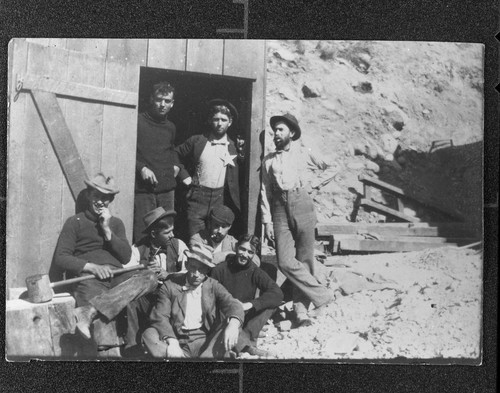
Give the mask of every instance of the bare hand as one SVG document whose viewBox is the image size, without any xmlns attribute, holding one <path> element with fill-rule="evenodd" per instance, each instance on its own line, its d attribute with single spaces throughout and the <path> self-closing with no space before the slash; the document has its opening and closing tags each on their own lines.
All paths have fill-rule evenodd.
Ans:
<svg viewBox="0 0 500 393">
<path fill-rule="evenodd" d="M 231 318 L 229 321 L 227 326 L 224 331 L 224 346 L 226 351 L 228 351 L 232 349 L 237 343 L 239 334 L 239 330 L 240 322 L 239 320 L 235 318 Z"/>
<path fill-rule="evenodd" d="M 173 339 L 169 339 L 168 341 L 168 345 L 166 353 L 167 354 L 167 358 L 180 358 L 184 357 L 184 353 L 180 347 L 178 340 Z"/>
<path fill-rule="evenodd" d="M 111 240 L 112 232 L 110 228 L 110 220 L 112 216 L 108 208 L 103 206 L 100 210 L 99 220 L 98 221 L 104 233 L 104 235 L 107 241 Z"/>
<path fill-rule="evenodd" d="M 96 276 L 97 279 L 102 280 L 106 280 L 113 277 L 114 275 L 113 271 L 109 265 L 100 265 L 88 262 L 84 267 L 82 271 L 85 272 L 90 273 Z"/>
<path fill-rule="evenodd" d="M 146 182 L 148 182 L 154 186 L 156 186 L 158 183 L 157 179 L 153 171 L 146 167 L 143 167 L 141 171 L 141 175 L 142 179 Z"/>
<path fill-rule="evenodd" d="M 160 281 L 165 281 L 169 275 L 170 273 L 169 274 L 166 270 L 162 269 L 159 268 L 157 272 L 155 272 L 157 275 L 157 279 Z"/>
<path fill-rule="evenodd" d="M 272 223 L 266 223 L 265 226 L 265 237 L 270 241 L 274 243 L 275 239 L 273 225 Z"/>
<path fill-rule="evenodd" d="M 246 311 L 250 310 L 253 306 L 254 305 L 250 302 L 246 302 L 244 303 L 240 302 L 240 303 L 242 306 L 244 311 Z"/>
</svg>

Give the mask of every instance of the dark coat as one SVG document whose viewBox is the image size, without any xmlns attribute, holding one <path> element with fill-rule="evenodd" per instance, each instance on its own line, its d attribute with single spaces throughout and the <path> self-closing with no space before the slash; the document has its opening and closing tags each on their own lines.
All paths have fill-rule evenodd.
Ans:
<svg viewBox="0 0 500 393">
<path fill-rule="evenodd" d="M 208 141 L 207 135 L 200 135 L 194 135 L 189 138 L 182 144 L 176 147 L 175 151 L 178 155 L 178 160 L 183 161 L 191 174 L 193 176 L 195 169 L 199 162 L 202 153 Z M 225 188 L 235 207 L 241 211 L 239 185 L 239 167 L 238 160 L 235 158 L 235 166 L 226 166 Z M 237 151 L 233 141 L 228 138 L 228 150 L 230 155 L 237 155 Z M 179 176 L 183 181 L 188 175 L 182 170 Z"/>
<path fill-rule="evenodd" d="M 170 275 L 159 290 L 157 302 L 150 315 L 151 324 L 158 332 L 160 337 L 177 337 L 181 335 L 181 331 L 185 316 L 186 304 L 186 291 L 182 288 L 186 285 L 187 279 L 187 274 Z M 217 281 L 211 278 L 207 278 L 202 285 L 202 304 L 203 322 L 205 329 L 209 332 L 218 327 L 222 321 L 220 319 L 220 312 L 227 318 L 234 317 L 243 322 L 244 318 L 244 312 L 240 303 L 230 295 L 228 291 Z"/>
</svg>

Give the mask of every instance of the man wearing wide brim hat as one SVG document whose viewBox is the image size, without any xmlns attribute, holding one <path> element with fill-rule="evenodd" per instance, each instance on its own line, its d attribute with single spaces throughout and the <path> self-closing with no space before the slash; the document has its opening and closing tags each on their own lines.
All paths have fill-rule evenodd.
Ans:
<svg viewBox="0 0 500 393">
<path fill-rule="evenodd" d="M 310 303 L 318 308 L 328 305 L 334 298 L 333 294 L 327 287 L 327 271 L 314 257 L 315 227 L 317 221 L 312 200 L 309 195 L 311 188 L 310 182 L 315 176 L 307 170 L 308 166 L 323 169 L 327 166 L 321 158 L 313 156 L 310 149 L 303 148 L 298 141 L 302 133 L 298 120 L 294 115 L 287 113 L 269 118 L 273 132 L 276 151 L 266 155 L 262 163 L 261 207 L 262 221 L 265 227 L 265 237 L 275 244 L 278 266 L 283 273 L 293 284 L 293 297 L 295 316 L 295 326 L 310 325 L 312 322 L 307 313 Z"/>
<path fill-rule="evenodd" d="M 68 276 L 82 276 L 92 274 L 95 278 L 77 283 L 72 289 L 77 305 L 75 312 L 78 332 L 87 339 L 108 336 L 103 331 L 109 330 L 111 321 L 134 300 L 156 288 L 155 275 L 149 271 L 134 271 L 115 276 L 114 271 L 128 263 L 131 256 L 131 248 L 126 237 L 124 224 L 120 219 L 111 215 L 109 205 L 119 191 L 112 177 L 99 173 L 91 179 L 85 180 L 88 205 L 86 210 L 68 218 L 61 231 L 54 254 L 53 263 L 66 272 Z M 99 345 L 118 344 L 118 338 L 115 331 L 114 342 L 95 342 Z M 94 326 L 93 335 L 91 328 L 95 320 L 99 320 Z"/>
<path fill-rule="evenodd" d="M 214 265 L 212 261 L 212 251 L 208 248 L 201 245 L 195 245 L 186 254 L 188 259 L 186 263 L 187 273 L 180 275 L 170 276 L 160 289 L 157 302 L 151 313 L 151 327 L 144 332 L 143 340 L 149 352 L 153 357 L 162 358 L 195 358 L 199 357 L 210 358 L 221 358 L 227 356 L 228 352 L 236 345 L 241 325 L 244 318 L 244 312 L 240 303 L 230 295 L 228 291 L 218 282 L 208 276 L 211 269 Z M 218 319 L 221 312 L 224 316 L 224 320 Z"/>
<path fill-rule="evenodd" d="M 224 99 L 218 98 L 207 102 L 207 132 L 192 136 L 182 144 L 175 149 L 180 161 L 184 163 L 190 175 L 182 171 L 179 176 L 184 181 L 188 175 L 191 182 L 191 189 L 187 196 L 188 205 L 187 209 L 188 231 L 190 237 L 205 228 L 206 222 L 212 208 L 223 205 L 229 206 L 237 217 L 241 211 L 240 198 L 239 161 L 236 147 L 234 143 L 228 136 L 228 130 L 236 121 L 238 117 L 238 112 L 234 105 Z"/>
</svg>

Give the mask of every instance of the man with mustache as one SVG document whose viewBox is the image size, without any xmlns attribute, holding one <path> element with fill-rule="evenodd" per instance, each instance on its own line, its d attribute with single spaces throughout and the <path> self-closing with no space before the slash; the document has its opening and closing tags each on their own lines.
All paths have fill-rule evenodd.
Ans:
<svg viewBox="0 0 500 393">
<path fill-rule="evenodd" d="M 227 133 L 232 124 L 237 121 L 238 113 L 236 109 L 229 101 L 222 99 L 213 99 L 208 104 L 208 115 L 207 120 L 208 132 L 204 134 L 194 135 L 174 149 L 180 160 L 184 160 L 191 173 L 191 177 L 186 177 L 183 170 L 179 176 L 186 183 L 190 183 L 192 178 L 191 190 L 188 194 L 187 220 L 189 236 L 192 236 L 206 227 L 206 221 L 212 209 L 219 206 L 226 205 L 237 215 L 240 211 L 239 174 L 238 153 L 233 141 L 229 139 Z"/>
<path fill-rule="evenodd" d="M 174 104 L 175 89 L 170 83 L 163 81 L 153 85 L 149 98 L 147 110 L 139 114 L 137 130 L 136 170 L 134 210 L 134 225 L 133 240 L 136 244 L 144 235 L 143 216 L 150 211 L 161 206 L 167 210 L 174 209 L 174 195 L 176 184 L 176 177 L 182 168 L 177 159 L 177 155 L 173 152 L 176 135 L 176 127 L 167 117 Z M 185 178 L 185 185 L 189 184 L 191 178 Z"/>
<path fill-rule="evenodd" d="M 240 237 L 236 246 L 236 254 L 231 254 L 227 256 L 226 260 L 212 269 L 211 276 L 222 284 L 234 298 L 240 301 L 245 312 L 245 317 L 235 350 L 238 353 L 245 352 L 255 356 L 266 357 L 270 355 L 257 347 L 257 339 L 262 328 L 271 317 L 283 299 L 283 293 L 276 283 L 262 270 L 253 262 L 260 244 L 259 238 L 253 235 L 245 234 Z M 259 289 L 259 296 L 255 298 L 257 291 Z"/>
<path fill-rule="evenodd" d="M 77 276 L 94 275 L 95 278 L 77 283 L 72 289 L 78 307 L 75 311 L 77 320 L 77 330 L 87 339 L 91 338 L 90 326 L 95 319 L 103 317 L 106 323 L 113 320 L 129 303 L 143 295 L 153 291 L 156 287 L 156 278 L 153 272 L 149 270 L 128 272 L 115 276 L 114 271 L 130 261 L 131 253 L 131 248 L 127 240 L 123 222 L 118 218 L 111 215 L 109 206 L 118 192 L 112 177 L 108 177 L 99 172 L 93 179 L 84 181 L 86 185 L 87 209 L 69 218 L 65 223 L 60 233 L 54 254 L 53 263 L 66 272 L 68 276 Z"/>
<path fill-rule="evenodd" d="M 296 327 L 313 324 L 307 313 L 311 302 L 318 309 L 334 300 L 333 292 L 327 288 L 328 280 L 326 268 L 314 258 L 315 226 L 317 221 L 312 200 L 309 195 L 311 174 L 307 174 L 307 168 L 312 166 L 323 169 L 327 166 L 323 161 L 312 155 L 310 151 L 301 147 L 298 141 L 301 135 L 301 129 L 295 116 L 288 114 L 270 117 L 270 124 L 273 130 L 276 150 L 264 157 L 262 164 L 261 205 L 262 221 L 265 227 L 265 236 L 271 241 L 276 243 L 276 249 L 278 266 L 282 272 L 293 284 L 293 297 Z"/>
</svg>

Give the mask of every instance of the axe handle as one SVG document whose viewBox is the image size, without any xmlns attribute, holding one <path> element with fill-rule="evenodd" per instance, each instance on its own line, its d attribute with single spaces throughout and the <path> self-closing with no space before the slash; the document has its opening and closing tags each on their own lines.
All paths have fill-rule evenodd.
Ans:
<svg viewBox="0 0 500 393">
<path fill-rule="evenodd" d="M 88 275 L 86 276 L 78 277 L 66 280 L 55 282 L 50 284 L 51 289 L 52 288 L 67 285 L 95 278 L 97 277 L 94 275 Z M 116 275 L 132 271 L 145 269 L 145 265 L 137 265 L 130 267 L 113 270 L 113 274 Z"/>
</svg>

